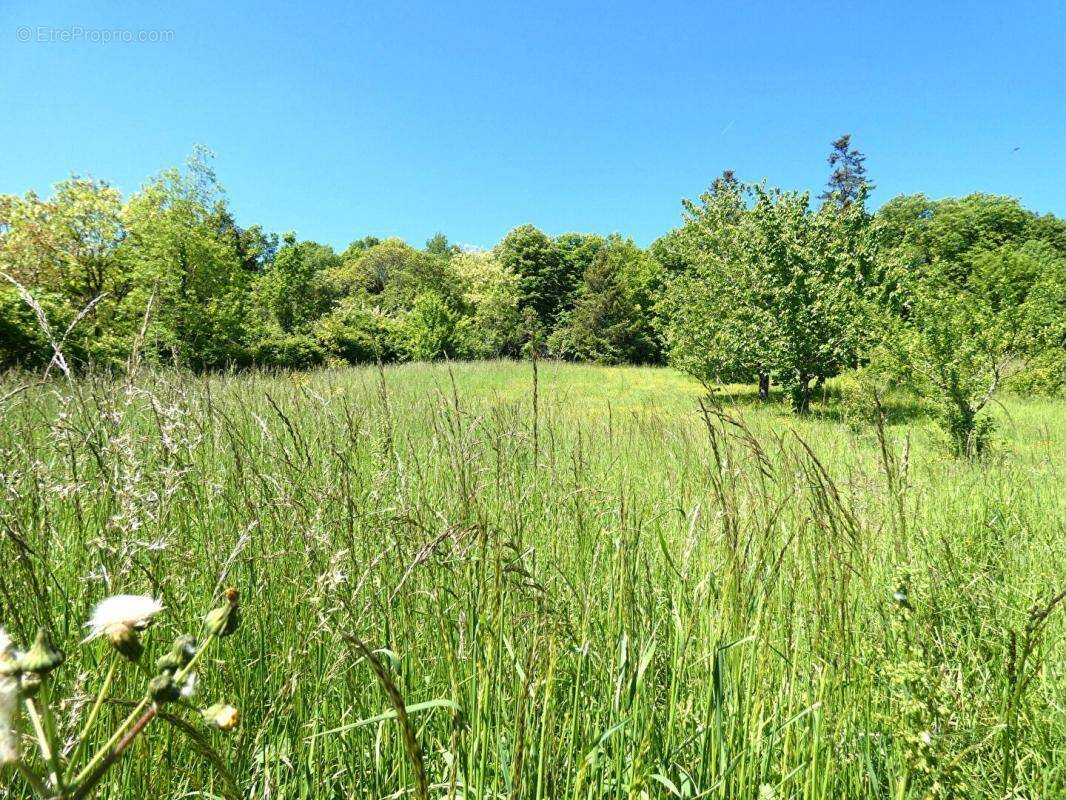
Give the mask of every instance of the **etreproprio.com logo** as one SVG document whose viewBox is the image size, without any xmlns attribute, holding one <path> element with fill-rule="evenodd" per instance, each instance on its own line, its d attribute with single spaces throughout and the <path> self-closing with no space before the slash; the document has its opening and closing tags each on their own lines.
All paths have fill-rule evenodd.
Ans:
<svg viewBox="0 0 1066 800">
<path fill-rule="evenodd" d="M 166 43 L 174 41 L 175 35 L 174 30 L 139 30 L 123 28 L 93 28 L 74 25 L 65 27 L 41 26 L 21 26 L 16 29 L 16 38 L 18 42 L 33 43 L 71 43 L 84 42 L 94 44 L 104 44 L 123 43 L 127 44 L 144 43 Z"/>
</svg>

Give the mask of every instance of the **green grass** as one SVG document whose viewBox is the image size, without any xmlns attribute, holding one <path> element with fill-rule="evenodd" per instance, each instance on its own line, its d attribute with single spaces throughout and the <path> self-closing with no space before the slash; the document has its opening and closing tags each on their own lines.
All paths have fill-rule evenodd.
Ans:
<svg viewBox="0 0 1066 800">
<path fill-rule="evenodd" d="M 805 421 L 788 415 L 781 400 L 761 408 L 747 386 L 720 390 L 720 414 L 700 414 L 701 386 L 670 370 L 540 364 L 537 425 L 533 424 L 530 364 L 484 363 L 335 371 L 292 376 L 145 374 L 131 382 L 90 379 L 30 388 L 7 401 L 0 424 L 0 620 L 24 641 L 38 624 L 49 624 L 71 655 L 59 678 L 64 693 L 82 702 L 112 658 L 105 643 L 75 646 L 91 604 L 109 592 L 151 592 L 168 606 L 147 642 L 153 660 L 231 585 L 242 590 L 242 628 L 214 650 L 204 672 L 200 701 L 233 700 L 243 712 L 240 728 L 199 741 L 161 723 L 138 742 L 100 789 L 108 797 L 396 798 L 417 795 L 414 763 L 384 686 L 401 693 L 432 798 L 773 798 L 1066 797 L 1066 608 L 1053 609 L 1025 664 L 1019 665 L 1031 608 L 1066 587 L 1066 401 L 1009 399 L 997 410 L 999 443 L 981 463 L 951 460 L 922 410 L 899 397 L 883 431 L 846 424 L 831 392 Z M 231 787 L 199 751 L 206 742 L 218 750 L 235 784 Z M 117 683 L 119 697 L 140 698 L 144 680 L 128 675 Z M 0 797 L 22 797 L 23 787 L 4 778 Z M 63 707 L 68 722 L 88 712 L 81 702 Z M 103 709 L 112 724 L 129 709 L 116 703 Z M 902 588 L 913 611 L 892 600 Z M 377 654 L 369 662 L 355 639 Z"/>
</svg>

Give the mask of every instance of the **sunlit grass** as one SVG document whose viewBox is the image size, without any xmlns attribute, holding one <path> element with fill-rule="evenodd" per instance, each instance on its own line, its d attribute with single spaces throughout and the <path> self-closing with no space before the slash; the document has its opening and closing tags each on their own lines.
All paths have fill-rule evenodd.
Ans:
<svg viewBox="0 0 1066 800">
<path fill-rule="evenodd" d="M 9 400 L 0 428 L 1 621 L 23 637 L 44 619 L 64 621 L 55 636 L 73 641 L 91 603 L 112 591 L 152 593 L 176 611 L 231 584 L 246 597 L 242 635 L 210 671 L 205 692 L 240 702 L 240 730 L 213 742 L 238 777 L 242 797 L 415 797 L 417 777 L 384 685 L 354 642 L 365 642 L 407 705 L 431 797 L 492 798 L 696 797 L 739 798 L 1062 797 L 1064 782 L 1066 664 L 1062 608 L 1052 612 L 1024 675 L 1012 674 L 1010 652 L 1024 637 L 1031 607 L 1066 587 L 1065 402 L 1009 399 L 997 410 L 999 446 L 988 460 L 967 463 L 947 457 L 934 425 L 903 396 L 889 403 L 883 450 L 875 429 L 849 426 L 833 400 L 817 402 L 809 420 L 793 418 L 780 397 L 762 408 L 750 387 L 723 387 L 715 393 L 722 417 L 700 413 L 704 387 L 669 369 L 540 363 L 535 441 L 530 364 L 482 361 L 280 375 L 191 376 L 148 372 L 131 381 L 95 379 L 30 389 Z M 232 793 L 186 740 L 134 751 L 104 787 L 115 798 Z M 76 691 L 99 666 L 89 648 L 65 666 L 61 677 Z M 194 620 L 172 618 L 147 638 L 153 657 Z"/>
</svg>

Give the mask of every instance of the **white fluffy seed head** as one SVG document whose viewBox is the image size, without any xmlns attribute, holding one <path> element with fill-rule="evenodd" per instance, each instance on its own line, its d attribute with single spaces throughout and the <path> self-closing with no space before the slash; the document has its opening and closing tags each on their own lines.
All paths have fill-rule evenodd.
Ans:
<svg viewBox="0 0 1066 800">
<path fill-rule="evenodd" d="M 153 616 L 161 611 L 163 607 L 160 601 L 148 595 L 117 595 L 103 599 L 95 606 L 91 616 L 86 625 L 91 631 L 84 641 L 89 641 L 102 635 L 115 633 L 125 628 L 141 629 L 146 628 Z"/>
<path fill-rule="evenodd" d="M 18 758 L 18 735 L 15 729 L 15 716 L 18 710 L 18 682 L 16 678 L 11 676 L 0 676 L 0 766 L 15 762 Z M 12 642 L 5 629 L 0 626 L 0 659 L 6 659 L 14 657 L 14 650 Z"/>
</svg>

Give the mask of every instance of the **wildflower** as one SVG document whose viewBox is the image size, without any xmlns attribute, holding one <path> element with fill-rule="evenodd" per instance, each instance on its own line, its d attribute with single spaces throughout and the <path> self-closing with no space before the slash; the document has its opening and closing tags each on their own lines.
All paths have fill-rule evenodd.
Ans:
<svg viewBox="0 0 1066 800">
<path fill-rule="evenodd" d="M 138 633 L 149 625 L 152 617 L 162 609 L 161 602 L 149 596 L 129 595 L 118 595 L 104 599 L 95 606 L 90 620 L 85 625 L 91 629 L 89 634 L 84 641 L 89 641 L 102 635 L 106 636 L 118 652 L 130 661 L 138 661 L 144 651 Z"/>
<path fill-rule="evenodd" d="M 201 715 L 206 725 L 221 730 L 231 730 L 238 724 L 240 715 L 238 709 L 231 704 L 217 703 L 202 710 Z"/>
<path fill-rule="evenodd" d="M 225 593 L 226 604 L 214 609 L 208 613 L 205 619 L 205 623 L 209 634 L 220 637 L 230 636 L 237 628 L 239 621 L 237 609 L 239 594 L 235 588 L 228 588 Z"/>
<path fill-rule="evenodd" d="M 86 625 L 91 631 L 84 641 L 90 641 L 102 635 L 106 635 L 110 638 L 123 635 L 129 631 L 143 630 L 149 625 L 153 616 L 163 609 L 161 602 L 147 595 L 116 595 L 102 600 L 94 607 L 91 618 Z"/>
</svg>

